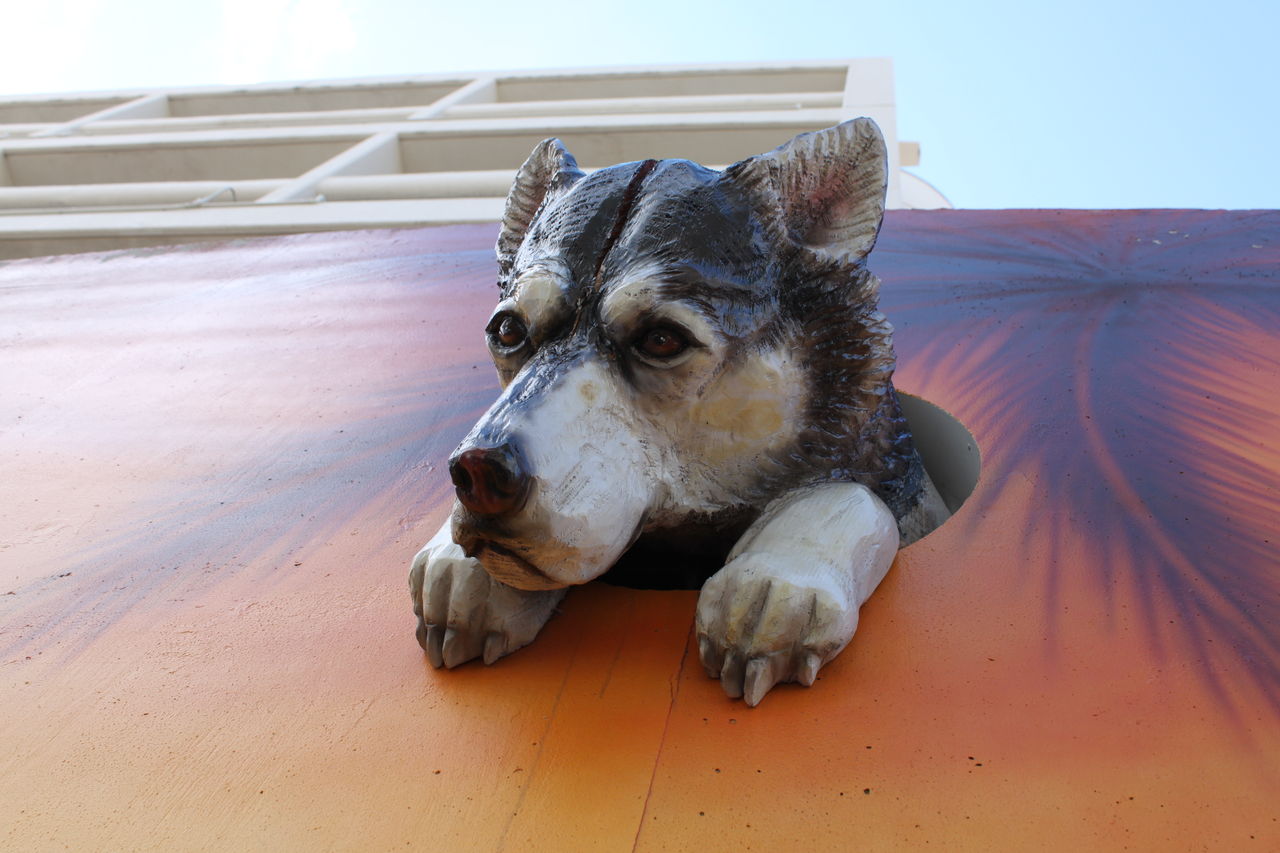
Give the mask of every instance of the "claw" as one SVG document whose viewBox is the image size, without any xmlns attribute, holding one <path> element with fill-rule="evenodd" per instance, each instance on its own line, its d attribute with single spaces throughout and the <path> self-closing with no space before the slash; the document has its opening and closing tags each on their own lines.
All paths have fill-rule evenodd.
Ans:
<svg viewBox="0 0 1280 853">
<path fill-rule="evenodd" d="M 411 566 L 411 570 L 409 576 L 409 585 L 414 607 L 414 612 L 421 616 L 422 612 L 423 588 L 425 569 L 425 561 L 416 559 Z"/>
<path fill-rule="evenodd" d="M 743 694 L 743 668 L 741 656 L 731 650 L 726 655 L 720 674 L 721 685 L 726 695 L 732 698 L 740 698 Z"/>
<path fill-rule="evenodd" d="M 424 646 L 432 666 L 438 669 L 444 667 L 444 661 L 442 652 L 443 632 L 438 626 L 428 625 L 426 642 Z"/>
<path fill-rule="evenodd" d="M 815 680 L 822 663 L 818 654 L 811 652 L 806 655 L 797 675 L 797 680 L 803 685 L 807 687 L 812 686 Z"/>
<path fill-rule="evenodd" d="M 700 660 L 709 677 L 716 678 L 720 676 L 722 665 L 713 643 L 707 638 L 699 635 L 698 640 Z"/>
<path fill-rule="evenodd" d="M 503 635 L 496 633 L 490 633 L 485 639 L 483 655 L 483 660 L 485 665 L 491 665 L 506 654 L 505 644 Z"/>
<path fill-rule="evenodd" d="M 466 659 L 463 636 L 452 628 L 447 628 L 444 633 L 442 648 L 442 654 L 444 663 L 447 668 L 452 668 L 463 663 Z"/>
<path fill-rule="evenodd" d="M 768 658 L 754 658 L 747 665 L 746 669 L 744 698 L 748 706 L 755 707 L 778 681 L 778 666 Z"/>
<path fill-rule="evenodd" d="M 428 633 L 426 623 L 419 609 L 417 612 L 417 626 L 415 632 L 417 640 L 420 646 L 424 651 L 428 651 Z"/>
</svg>

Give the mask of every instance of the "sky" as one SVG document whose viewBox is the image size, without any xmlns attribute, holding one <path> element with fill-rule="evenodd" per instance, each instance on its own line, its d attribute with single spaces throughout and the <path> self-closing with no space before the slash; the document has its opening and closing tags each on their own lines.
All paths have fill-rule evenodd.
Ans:
<svg viewBox="0 0 1280 853">
<path fill-rule="evenodd" d="M 958 207 L 1199 208 L 1280 208 L 1280 4 L 1266 0 L 1169 1 L 1078 0 L 1074 2 L 789 0 L 603 2 L 470 0 L 0 0 L 0 95 L 471 71 L 714 62 L 775 61 L 884 56 L 894 59 L 899 139 L 921 142 L 922 162 L 911 170 L 939 188 Z"/>
</svg>

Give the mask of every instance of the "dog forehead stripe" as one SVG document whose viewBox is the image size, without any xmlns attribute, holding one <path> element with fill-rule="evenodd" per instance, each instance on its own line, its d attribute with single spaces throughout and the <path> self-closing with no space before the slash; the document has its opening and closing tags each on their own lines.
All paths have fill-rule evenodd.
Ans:
<svg viewBox="0 0 1280 853">
<path fill-rule="evenodd" d="M 658 164 L 656 159 L 647 159 L 639 165 L 625 190 L 617 211 L 611 231 L 597 261 L 594 276 L 594 288 L 598 293 L 602 288 L 602 274 L 605 261 L 620 236 L 638 197 L 642 183 Z"/>
</svg>

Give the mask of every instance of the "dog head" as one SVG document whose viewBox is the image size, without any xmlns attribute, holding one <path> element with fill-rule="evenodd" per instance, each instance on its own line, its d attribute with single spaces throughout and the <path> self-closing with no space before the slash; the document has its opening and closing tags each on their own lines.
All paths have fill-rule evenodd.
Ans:
<svg viewBox="0 0 1280 853">
<path fill-rule="evenodd" d="M 453 517 L 454 539 L 496 579 L 521 589 L 546 589 L 585 582 L 608 570 L 642 532 L 754 516 L 779 489 L 807 478 L 827 478 L 849 455 L 822 449 L 858 432 L 857 419 L 878 406 L 893 363 L 885 326 L 875 309 L 874 279 L 864 269 L 883 216 L 887 164 L 883 140 L 873 121 L 861 119 L 790 141 L 787 145 L 719 172 L 685 160 L 647 160 L 584 174 L 557 139 L 542 142 L 521 168 L 509 196 L 497 245 L 501 299 L 484 331 L 504 392 L 456 449 L 449 466 L 459 496 Z M 870 390 L 831 407 L 816 388 L 838 386 L 846 373 Z M 846 346 L 831 329 L 850 324 L 866 333 Z M 883 348 L 868 343 L 867 335 L 884 337 Z"/>
</svg>

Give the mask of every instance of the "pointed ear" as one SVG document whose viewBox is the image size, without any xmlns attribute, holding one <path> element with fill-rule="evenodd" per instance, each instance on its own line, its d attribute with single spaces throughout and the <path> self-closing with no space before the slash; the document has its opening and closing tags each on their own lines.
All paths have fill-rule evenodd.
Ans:
<svg viewBox="0 0 1280 853">
<path fill-rule="evenodd" d="M 811 251 L 821 259 L 848 264 L 860 263 L 874 246 L 883 217 L 887 184 L 887 154 L 883 137 L 874 120 L 861 118 L 820 131 L 800 135 L 773 151 L 737 163 L 726 170 L 724 177 L 752 193 L 776 237 Z"/>
<path fill-rule="evenodd" d="M 518 249 L 537 210 L 549 196 L 562 192 L 583 176 L 574 158 L 558 138 L 548 138 L 539 143 L 519 170 L 507 197 L 496 249 L 501 274 L 505 276 L 510 269 Z"/>
</svg>

